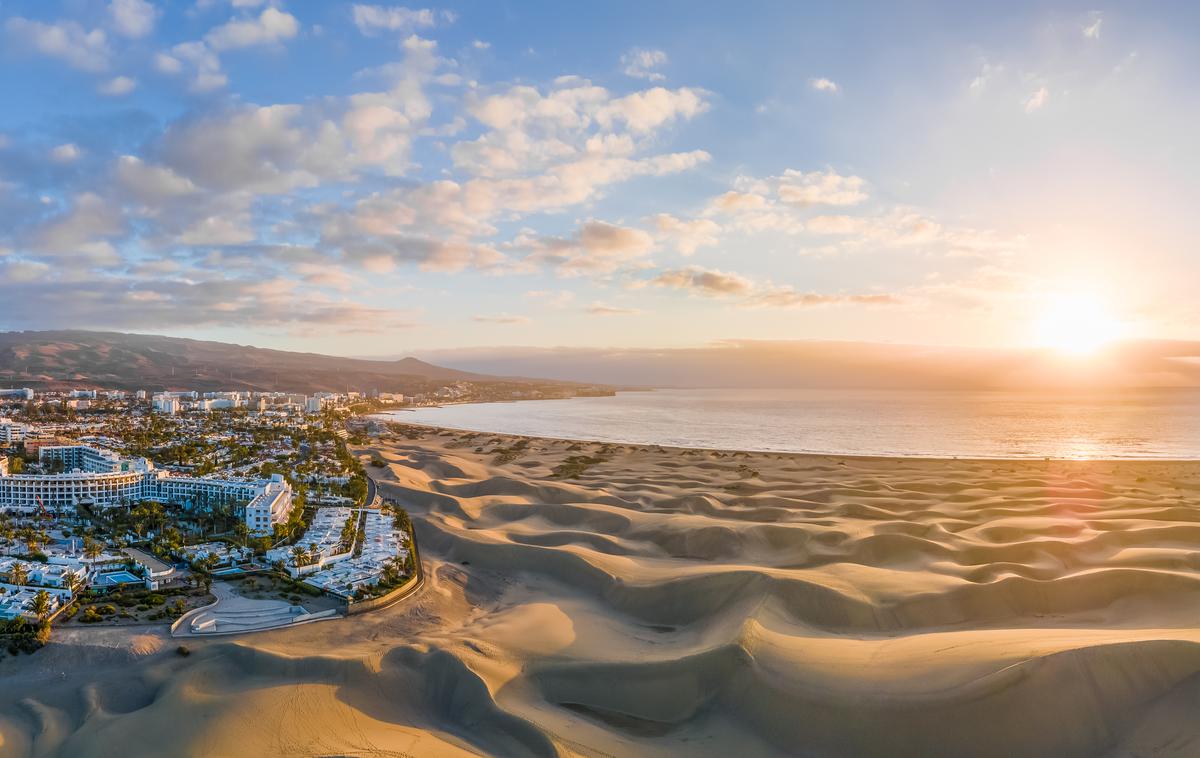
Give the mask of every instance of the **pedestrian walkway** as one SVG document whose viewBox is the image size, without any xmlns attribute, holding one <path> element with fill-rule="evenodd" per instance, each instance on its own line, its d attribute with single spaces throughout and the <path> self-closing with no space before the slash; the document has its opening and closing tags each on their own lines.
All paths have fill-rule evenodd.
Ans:
<svg viewBox="0 0 1200 758">
<path fill-rule="evenodd" d="M 278 600 L 261 600 L 242 597 L 226 585 L 218 583 L 211 588 L 218 601 L 210 606 L 194 610 L 182 617 L 172 625 L 172 637 L 199 637 L 243 633 L 269 630 L 338 617 L 337 609 L 333 609 L 312 613 L 303 607 Z"/>
</svg>

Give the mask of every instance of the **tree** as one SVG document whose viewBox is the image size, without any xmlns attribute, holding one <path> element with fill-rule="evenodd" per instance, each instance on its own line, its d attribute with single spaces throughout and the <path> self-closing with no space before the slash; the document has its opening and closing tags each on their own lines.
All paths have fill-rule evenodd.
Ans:
<svg viewBox="0 0 1200 758">
<path fill-rule="evenodd" d="M 103 545 L 89 536 L 84 538 L 83 547 L 83 553 L 86 558 L 91 561 L 95 561 L 103 552 Z"/>
<path fill-rule="evenodd" d="M 28 580 L 28 571 L 22 563 L 14 563 L 10 569 L 9 574 L 9 583 L 16 585 L 25 585 Z"/>
<path fill-rule="evenodd" d="M 66 578 L 66 588 L 70 591 L 72 598 L 76 597 L 82 590 L 84 586 L 84 580 L 78 574 L 68 574 Z"/>
<path fill-rule="evenodd" d="M 39 590 L 32 599 L 31 609 L 40 621 L 44 621 L 50 613 L 52 609 L 52 604 L 50 594 L 44 590 Z"/>
<path fill-rule="evenodd" d="M 249 534 L 249 528 L 244 521 L 240 521 L 234 525 L 233 532 L 243 547 L 246 547 Z"/>
</svg>

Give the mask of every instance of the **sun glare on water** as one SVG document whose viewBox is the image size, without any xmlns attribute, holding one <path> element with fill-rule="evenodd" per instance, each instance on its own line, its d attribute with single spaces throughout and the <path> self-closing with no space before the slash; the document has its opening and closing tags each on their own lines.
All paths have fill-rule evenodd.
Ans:
<svg viewBox="0 0 1200 758">
<path fill-rule="evenodd" d="M 1105 306 L 1100 300 L 1090 295 L 1072 294 L 1056 296 L 1048 299 L 1035 324 L 1035 339 L 1039 346 L 1072 355 L 1088 355 L 1123 337 L 1124 325 Z"/>
</svg>

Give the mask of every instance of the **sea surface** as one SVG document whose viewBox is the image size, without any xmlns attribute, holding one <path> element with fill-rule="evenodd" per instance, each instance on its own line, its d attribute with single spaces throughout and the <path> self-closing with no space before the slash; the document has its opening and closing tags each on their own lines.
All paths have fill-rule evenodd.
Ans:
<svg viewBox="0 0 1200 758">
<path fill-rule="evenodd" d="M 1097 394 L 884 390 L 658 390 L 619 393 L 614 397 L 451 405 L 387 413 L 397 421 L 479 431 L 574 439 L 706 448 L 893 456 L 1023 458 L 1137 458 L 1200 459 L 1200 390 L 1150 390 Z"/>
</svg>

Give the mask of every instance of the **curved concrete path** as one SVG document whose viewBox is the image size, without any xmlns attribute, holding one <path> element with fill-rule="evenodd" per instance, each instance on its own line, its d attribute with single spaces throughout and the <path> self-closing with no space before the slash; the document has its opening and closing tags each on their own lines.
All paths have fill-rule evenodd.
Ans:
<svg viewBox="0 0 1200 758">
<path fill-rule="evenodd" d="M 334 610 L 311 613 L 301 606 L 292 605 L 284 601 L 251 599 L 238 595 L 227 585 L 217 583 L 212 586 L 212 591 L 217 600 L 213 604 L 193 610 L 183 616 L 172 625 L 171 634 L 175 637 L 205 637 L 262 631 L 287 627 L 341 616 Z"/>
</svg>

